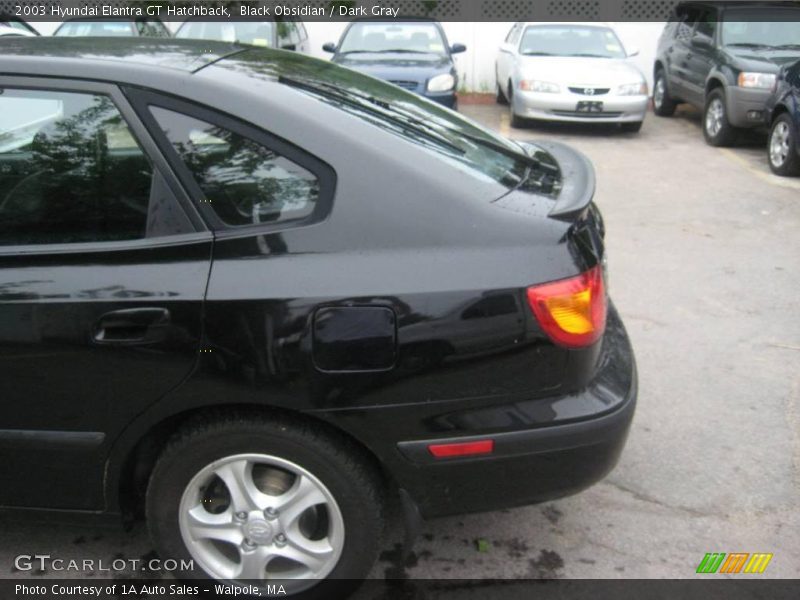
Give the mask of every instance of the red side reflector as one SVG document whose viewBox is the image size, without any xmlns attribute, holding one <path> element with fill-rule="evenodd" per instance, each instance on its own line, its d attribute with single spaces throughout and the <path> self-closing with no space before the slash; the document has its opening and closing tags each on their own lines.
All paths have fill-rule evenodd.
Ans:
<svg viewBox="0 0 800 600">
<path fill-rule="evenodd" d="M 442 458 L 461 457 L 491 454 L 494 449 L 494 440 L 489 439 L 470 442 L 441 444 L 432 444 L 428 446 L 430 453 L 436 458 Z"/>
</svg>

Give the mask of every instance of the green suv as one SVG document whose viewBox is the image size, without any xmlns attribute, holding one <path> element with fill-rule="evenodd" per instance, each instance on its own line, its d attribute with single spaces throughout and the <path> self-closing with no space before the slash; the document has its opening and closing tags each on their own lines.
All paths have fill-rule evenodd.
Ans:
<svg viewBox="0 0 800 600">
<path fill-rule="evenodd" d="M 689 2 L 679 4 L 659 40 L 654 70 L 653 102 L 655 115 L 672 116 L 678 103 L 687 102 L 703 110 L 703 132 L 708 143 L 715 146 L 731 145 L 735 140 L 738 129 L 762 127 L 769 125 L 766 103 L 775 86 L 777 74 L 782 66 L 800 59 L 800 7 L 797 3 Z"/>
</svg>

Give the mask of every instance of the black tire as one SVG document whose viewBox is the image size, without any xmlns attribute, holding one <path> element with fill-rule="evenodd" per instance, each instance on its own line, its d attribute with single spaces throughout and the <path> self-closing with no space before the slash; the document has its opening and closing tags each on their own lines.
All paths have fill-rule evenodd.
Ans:
<svg viewBox="0 0 800 600">
<path fill-rule="evenodd" d="M 672 116 L 676 110 L 677 102 L 670 96 L 664 69 L 660 69 L 655 72 L 653 100 L 654 113 L 659 116 L 665 117 Z"/>
<path fill-rule="evenodd" d="M 767 149 L 768 162 L 773 173 L 782 176 L 800 176 L 800 156 L 798 156 L 798 141 L 794 123 L 790 115 L 784 111 L 773 122 L 768 140 Z M 779 145 L 783 147 L 782 153 L 773 145 Z M 786 144 L 782 143 L 785 138 Z M 776 155 L 773 151 L 778 151 Z"/>
<path fill-rule="evenodd" d="M 644 122 L 640 121 L 638 122 L 630 122 L 621 124 L 621 128 L 622 132 L 629 133 L 638 133 L 641 129 Z"/>
<path fill-rule="evenodd" d="M 527 122 L 524 118 L 517 115 L 514 109 L 513 94 L 513 87 L 510 81 L 507 88 L 507 95 L 509 108 L 510 126 L 513 128 L 523 128 Z"/>
<path fill-rule="evenodd" d="M 717 147 L 731 146 L 735 142 L 737 135 L 737 131 L 728 121 L 724 90 L 721 88 L 715 88 L 707 95 L 703 115 L 702 127 L 704 136 L 708 144 Z M 719 111 L 717 118 L 713 115 Z"/>
<path fill-rule="evenodd" d="M 151 475 L 146 496 L 146 511 L 148 527 L 161 559 L 189 560 L 193 558 L 183 541 L 179 524 L 179 506 L 185 490 L 197 473 L 215 461 L 241 454 L 262 454 L 283 459 L 300 466 L 320 480 L 335 499 L 344 521 L 344 536 L 341 554 L 333 569 L 325 579 L 289 597 L 307 599 L 339 597 L 354 590 L 368 574 L 376 560 L 382 539 L 384 501 L 378 473 L 361 456 L 359 449 L 347 439 L 320 432 L 318 426 L 286 418 L 267 419 L 259 416 L 218 414 L 191 422 L 172 438 L 158 460 Z M 174 573 L 183 579 L 214 579 L 194 560 L 194 571 Z"/>
<path fill-rule="evenodd" d="M 503 92 L 501 87 L 498 82 L 496 85 L 496 103 L 502 105 L 508 105 L 508 100 Z"/>
</svg>

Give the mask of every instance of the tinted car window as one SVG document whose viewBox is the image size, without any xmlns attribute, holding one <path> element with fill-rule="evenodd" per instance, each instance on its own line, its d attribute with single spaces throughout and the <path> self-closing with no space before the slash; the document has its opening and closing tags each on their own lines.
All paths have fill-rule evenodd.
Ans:
<svg viewBox="0 0 800 600">
<path fill-rule="evenodd" d="M 695 34 L 707 38 L 713 38 L 716 25 L 716 15 L 709 11 L 704 11 L 698 20 Z"/>
<path fill-rule="evenodd" d="M 683 41 L 688 41 L 692 35 L 695 23 L 699 15 L 699 10 L 693 7 L 682 6 L 677 9 L 676 14 L 678 22 L 676 30 L 676 38 Z"/>
<path fill-rule="evenodd" d="M 64 23 L 53 35 L 60 36 L 89 36 L 112 37 L 122 37 L 135 36 L 136 32 L 132 22 L 128 21 L 119 22 L 111 21 L 73 21 Z"/>
<path fill-rule="evenodd" d="M 304 218 L 312 213 L 319 196 L 319 180 L 312 173 L 270 149 L 250 139 L 221 127 L 180 113 L 158 107 L 151 107 L 151 112 L 174 148 L 189 170 L 216 214 L 226 225 L 235 226 L 280 222 Z"/>
<path fill-rule="evenodd" d="M 273 32 L 275 24 L 271 22 L 215 22 L 189 21 L 182 25 L 176 34 L 176 38 L 189 38 L 244 43 L 261 46 L 273 46 Z"/>
<path fill-rule="evenodd" d="M 126 240 L 145 237 L 146 233 L 152 168 L 111 99 L 106 96 L 59 92 L 5 89 L 0 97 L 0 241 L 1 245 L 65 243 Z"/>
</svg>

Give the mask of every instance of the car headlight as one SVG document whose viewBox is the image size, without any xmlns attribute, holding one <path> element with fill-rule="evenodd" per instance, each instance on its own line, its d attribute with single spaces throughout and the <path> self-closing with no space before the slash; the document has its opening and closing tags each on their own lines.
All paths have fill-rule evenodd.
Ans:
<svg viewBox="0 0 800 600">
<path fill-rule="evenodd" d="M 559 84 L 535 80 L 521 80 L 519 84 L 519 89 L 525 91 L 529 91 L 545 93 L 560 93 L 561 90 Z"/>
<path fill-rule="evenodd" d="M 427 88 L 427 92 L 444 92 L 452 90 L 455 86 L 456 82 L 455 77 L 451 74 L 441 74 L 436 76 L 435 76 L 428 81 Z"/>
<path fill-rule="evenodd" d="M 741 72 L 738 77 L 738 87 L 761 89 L 772 89 L 775 85 L 777 79 L 775 74 L 755 72 Z"/>
<path fill-rule="evenodd" d="M 625 96 L 630 95 L 648 95 L 648 88 L 646 82 L 636 82 L 619 86 L 617 90 L 617 95 L 621 95 Z"/>
</svg>

